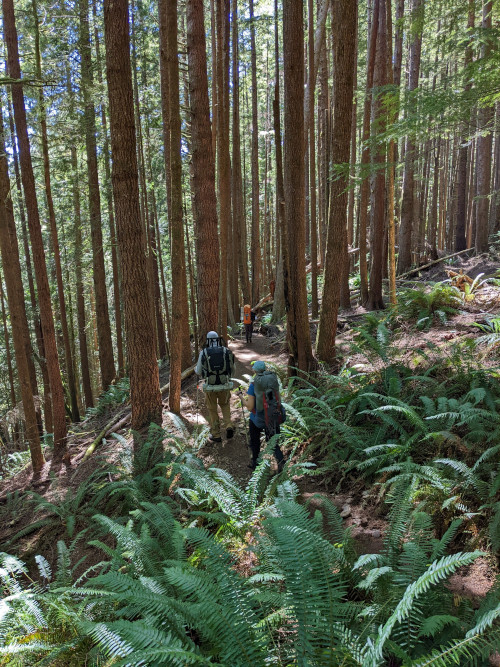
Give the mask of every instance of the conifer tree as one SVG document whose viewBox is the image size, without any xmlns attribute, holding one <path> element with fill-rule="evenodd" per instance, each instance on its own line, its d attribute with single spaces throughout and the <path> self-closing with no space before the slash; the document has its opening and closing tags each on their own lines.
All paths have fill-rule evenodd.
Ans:
<svg viewBox="0 0 500 667">
<path fill-rule="evenodd" d="M 331 156 L 333 168 L 337 170 L 331 184 L 331 198 L 325 261 L 322 301 L 316 348 L 318 359 L 331 362 L 335 356 L 335 341 L 341 285 L 345 269 L 347 230 L 348 167 L 350 154 L 354 72 L 356 36 L 357 0 L 346 0 L 342 5 L 338 2 L 334 4 L 332 20 L 334 51 L 334 118 Z"/>
<path fill-rule="evenodd" d="M 289 372 L 293 374 L 297 370 L 307 372 L 311 369 L 313 360 L 307 304 L 305 264 L 305 181 L 304 104 L 304 31 L 301 0 L 284 0 L 283 7 L 284 96 L 284 172 L 285 222 L 288 234 L 290 307 L 287 314 L 288 321 L 287 336 L 289 351 Z"/>
<path fill-rule="evenodd" d="M 131 73 L 128 0 L 105 0 L 104 11 L 106 54 L 106 76 L 108 87 L 112 157 L 112 177 L 117 229 L 117 237 L 122 269 L 122 281 L 125 310 L 125 324 L 132 410 L 132 428 L 139 429 L 151 422 L 161 423 L 162 405 L 159 383 L 159 376 L 155 350 L 151 343 L 154 337 L 154 325 L 150 300 L 144 230 L 140 215 L 136 140 Z"/>
<path fill-rule="evenodd" d="M 188 0 L 186 7 L 187 29 L 187 45 L 191 115 L 191 138 L 193 199 L 196 236 L 198 315 L 200 342 L 203 342 L 207 332 L 211 330 L 217 330 L 219 289 L 219 247 L 217 229 L 217 206 L 215 188 L 215 171 L 210 120 L 203 4 L 203 0 Z"/>
<path fill-rule="evenodd" d="M 13 339 L 17 370 L 26 428 L 26 434 L 29 445 L 34 476 L 38 476 L 45 462 L 40 442 L 37 419 L 31 383 L 29 368 L 29 360 L 32 353 L 25 304 L 18 245 L 12 206 L 7 160 L 5 149 L 3 118 L 0 110 L 0 246 L 2 262 L 5 278 L 10 318 L 12 327 Z M 2 295 L 2 310 L 3 308 L 3 293 Z M 15 393 L 13 403 L 15 408 Z"/>
<path fill-rule="evenodd" d="M 89 199 L 89 212 L 91 232 L 93 267 L 93 280 L 96 303 L 96 311 L 98 342 L 102 387 L 105 391 L 115 378 L 115 370 L 107 294 L 102 228 L 99 177 L 97 157 L 96 118 L 95 109 L 92 96 L 92 89 L 94 80 L 93 73 L 89 24 L 88 0 L 79 0 L 80 23 L 79 43 L 82 80 L 82 91 L 84 106 L 84 123 L 87 158 L 87 168 Z"/>
<path fill-rule="evenodd" d="M 34 176 L 22 84 L 13 84 L 12 95 L 22 177 L 36 280 L 46 361 L 51 393 L 54 440 L 54 460 L 68 462 L 66 417 L 63 388 L 59 364 L 50 292 Z M 9 75 L 14 79 L 21 80 L 21 72 L 13 0 L 2 0 L 5 42 L 7 46 Z"/>
</svg>

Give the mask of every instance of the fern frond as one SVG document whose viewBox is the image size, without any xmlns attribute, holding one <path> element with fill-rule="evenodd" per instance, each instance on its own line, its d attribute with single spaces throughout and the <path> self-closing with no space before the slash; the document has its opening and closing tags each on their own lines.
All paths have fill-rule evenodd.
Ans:
<svg viewBox="0 0 500 667">
<path fill-rule="evenodd" d="M 484 555 L 484 552 L 475 551 L 477 552 L 455 554 L 441 558 L 439 561 L 434 561 L 420 577 L 406 589 L 405 593 L 392 614 L 385 624 L 379 630 L 379 634 L 372 652 L 376 658 L 381 658 L 384 645 L 396 623 L 404 620 L 410 612 L 414 603 L 418 597 L 427 592 L 431 586 L 435 585 L 450 575 L 458 568 L 471 563 L 477 558 Z"/>
<path fill-rule="evenodd" d="M 477 659 L 486 657 L 500 642 L 500 630 L 496 630 L 487 637 L 478 634 L 454 641 L 447 646 L 439 649 L 435 649 L 430 655 L 418 659 L 411 663 L 411 667 L 448 667 L 452 664 L 460 665 L 468 663 L 477 664 Z"/>
</svg>

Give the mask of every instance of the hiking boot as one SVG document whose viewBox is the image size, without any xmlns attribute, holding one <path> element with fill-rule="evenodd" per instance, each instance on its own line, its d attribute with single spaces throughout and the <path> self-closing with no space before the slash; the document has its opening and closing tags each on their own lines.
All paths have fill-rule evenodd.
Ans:
<svg viewBox="0 0 500 667">
<path fill-rule="evenodd" d="M 226 429 L 226 435 L 227 439 L 229 439 L 233 438 L 234 434 L 234 429 L 230 427 Z"/>
<path fill-rule="evenodd" d="M 209 442 L 214 443 L 220 443 L 222 442 L 222 438 L 220 437 L 216 437 L 212 435 L 210 435 L 209 440 Z"/>
</svg>

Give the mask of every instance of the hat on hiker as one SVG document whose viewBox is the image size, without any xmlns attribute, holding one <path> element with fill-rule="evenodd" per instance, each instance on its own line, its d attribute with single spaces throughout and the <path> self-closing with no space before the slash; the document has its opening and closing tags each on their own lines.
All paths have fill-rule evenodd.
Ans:
<svg viewBox="0 0 500 667">
<path fill-rule="evenodd" d="M 253 368 L 255 372 L 260 373 L 266 370 L 266 366 L 265 362 L 261 360 L 257 360 L 253 365 Z"/>
<path fill-rule="evenodd" d="M 222 340 L 219 336 L 217 332 L 213 331 L 209 331 L 207 334 L 206 339 L 206 346 L 209 347 L 214 346 L 218 346 L 223 344 Z"/>
</svg>

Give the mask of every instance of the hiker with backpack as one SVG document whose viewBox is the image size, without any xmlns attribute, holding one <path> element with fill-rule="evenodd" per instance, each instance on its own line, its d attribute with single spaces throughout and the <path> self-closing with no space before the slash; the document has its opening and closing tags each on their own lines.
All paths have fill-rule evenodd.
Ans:
<svg viewBox="0 0 500 667">
<path fill-rule="evenodd" d="M 207 334 L 205 346 L 201 351 L 194 371 L 205 380 L 202 388 L 205 395 L 210 431 L 210 441 L 214 443 L 222 443 L 218 405 L 222 410 L 222 425 L 226 430 L 226 439 L 231 439 L 234 434 L 234 428 L 231 420 L 230 407 L 230 398 L 233 385 L 231 378 L 234 371 L 235 355 L 224 345 L 224 341 L 215 331 L 211 331 Z"/>
<path fill-rule="evenodd" d="M 245 304 L 243 310 L 243 323 L 245 328 L 246 340 L 247 343 L 252 343 L 253 324 L 256 318 L 256 315 L 249 304 Z"/>
<path fill-rule="evenodd" d="M 246 395 L 242 397 L 242 402 L 250 412 L 249 426 L 250 444 L 252 455 L 252 460 L 249 466 L 252 470 L 256 468 L 261 446 L 261 432 L 265 433 L 266 443 L 274 435 L 280 433 L 280 424 L 286 420 L 286 414 L 281 402 L 278 379 L 274 372 L 266 370 L 265 361 L 259 360 L 254 363 L 253 367 L 256 373 L 253 380 L 250 384 Z M 278 472 L 282 471 L 285 462 L 283 454 L 277 442 L 273 452 L 278 464 Z"/>
</svg>

